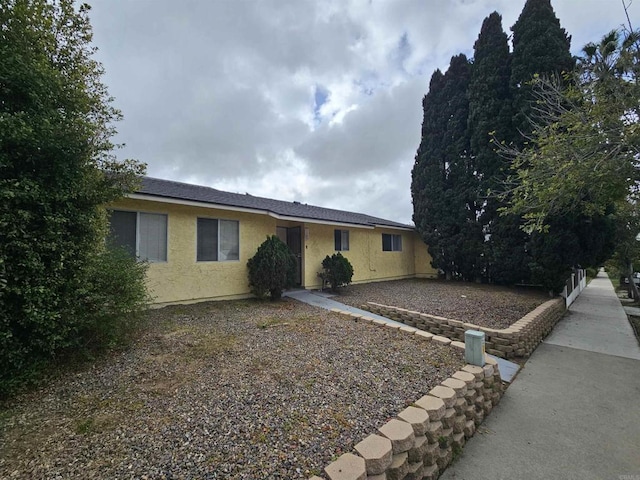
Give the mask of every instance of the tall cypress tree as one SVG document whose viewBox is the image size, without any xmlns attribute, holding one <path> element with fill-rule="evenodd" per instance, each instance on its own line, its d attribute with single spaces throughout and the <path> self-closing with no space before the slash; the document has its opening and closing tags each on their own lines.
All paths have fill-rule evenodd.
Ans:
<svg viewBox="0 0 640 480">
<path fill-rule="evenodd" d="M 444 153 L 444 137 L 446 126 L 446 120 L 441 114 L 444 101 L 443 93 L 444 81 L 444 76 L 438 68 L 432 75 L 428 92 L 423 99 L 423 118 L 421 142 L 417 152 L 414 166 L 412 170 L 412 182 L 411 187 L 414 210 L 413 219 L 417 229 L 428 246 L 433 268 L 440 268 L 450 275 L 447 265 L 451 263 L 449 252 L 446 248 L 446 234 L 443 230 L 445 178 Z"/>
<path fill-rule="evenodd" d="M 424 116 L 421 141 L 412 173 L 412 192 L 414 207 L 413 217 L 416 227 L 429 247 L 434 267 L 442 269 L 448 278 L 454 277 L 471 278 L 475 275 L 481 232 L 476 222 L 476 187 L 474 179 L 474 170 L 469 153 L 469 140 L 467 124 L 468 108 L 467 90 L 470 77 L 470 65 L 466 56 L 461 54 L 452 58 L 449 68 L 444 75 L 438 70 L 432 75 L 429 92 L 423 100 Z"/>
<path fill-rule="evenodd" d="M 491 143 L 492 135 L 499 140 L 504 140 L 511 136 L 511 94 L 509 86 L 510 76 L 510 56 L 506 33 L 502 30 L 501 15 L 495 11 L 484 20 L 479 36 L 474 45 L 474 56 L 469 87 L 469 121 L 471 148 L 474 153 L 479 171 L 483 174 L 483 187 L 492 187 L 496 183 L 493 177 L 504 171 L 504 160 L 495 152 L 495 148 Z"/>
<path fill-rule="evenodd" d="M 531 122 L 534 100 L 530 83 L 535 75 L 558 76 L 573 69 L 574 63 L 570 53 L 570 38 L 561 27 L 549 0 L 527 0 L 520 17 L 513 27 L 513 53 L 510 54 L 500 15 L 496 11 L 486 18 L 474 47 L 474 63 L 470 70 L 467 58 L 454 57 L 445 75 L 438 71 L 432 78 L 430 91 L 423 101 L 424 113 L 423 134 L 413 173 L 412 191 L 414 203 L 414 220 L 432 254 L 434 266 L 443 269 L 447 275 L 471 279 L 481 275 L 494 283 L 514 283 L 533 280 L 549 285 L 555 283 L 559 274 L 548 278 L 541 278 L 550 268 L 549 259 L 559 257 L 548 252 L 562 248 L 576 252 L 575 239 L 570 230 L 563 231 L 563 221 L 554 222 L 552 235 L 531 237 L 522 231 L 522 219 L 516 215 L 500 216 L 498 211 L 507 201 L 500 201 L 488 193 L 501 188 L 510 171 L 510 163 L 498 155 L 490 141 L 492 137 L 522 149 L 533 129 Z M 461 122 L 467 110 L 466 128 Z"/>
<path fill-rule="evenodd" d="M 513 123 L 517 133 L 513 140 L 515 145 L 520 148 L 528 148 L 527 140 L 533 130 L 532 120 L 536 118 L 532 108 L 535 101 L 532 92 L 531 80 L 535 75 L 562 78 L 563 73 L 571 72 L 575 67 L 575 62 L 570 52 L 571 38 L 561 26 L 549 0 L 527 0 L 522 12 L 512 28 L 513 36 L 513 49 L 510 84 L 513 100 L 514 116 Z M 535 234 L 530 240 L 527 250 L 532 257 L 529 261 L 532 282 L 542 284 L 551 289 L 556 289 L 567 272 L 566 265 L 572 263 L 562 262 L 566 271 L 559 271 L 556 266 L 560 259 L 577 250 L 575 230 L 580 223 L 580 218 L 565 218 L 549 219 L 553 227 L 545 234 Z M 509 216 L 502 219 L 505 229 L 505 238 L 522 234 L 515 231 L 522 223 Z"/>
<path fill-rule="evenodd" d="M 492 137 L 499 141 L 509 141 L 513 136 L 513 131 L 510 80 L 510 55 L 506 35 L 502 28 L 501 17 L 497 12 L 493 12 L 484 20 L 479 36 L 474 45 L 474 59 L 469 88 L 469 123 L 471 146 L 477 167 L 478 185 L 478 202 L 482 204 L 482 210 L 479 220 L 486 238 L 483 248 L 483 276 L 490 281 L 500 283 L 513 283 L 521 280 L 528 275 L 524 247 L 527 235 L 518 230 L 519 224 L 518 219 L 500 217 L 498 210 L 503 204 L 491 193 L 499 190 L 509 172 L 509 163 L 496 152 L 496 147 L 491 141 Z"/>
<path fill-rule="evenodd" d="M 514 115 L 514 127 L 520 132 L 514 139 L 515 143 L 521 147 L 525 142 L 523 135 L 529 135 L 532 130 L 531 122 L 533 99 L 531 92 L 532 88 L 529 82 L 536 75 L 555 75 L 560 76 L 565 72 L 571 72 L 575 66 L 575 62 L 570 52 L 571 38 L 561 26 L 549 0 L 527 0 L 523 9 L 518 19 L 511 29 L 513 33 L 513 48 L 510 83 L 513 99 Z"/>
</svg>

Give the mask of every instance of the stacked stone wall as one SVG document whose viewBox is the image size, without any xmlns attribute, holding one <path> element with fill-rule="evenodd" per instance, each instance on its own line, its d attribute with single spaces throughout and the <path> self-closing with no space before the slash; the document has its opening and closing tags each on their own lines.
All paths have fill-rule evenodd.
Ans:
<svg viewBox="0 0 640 480">
<path fill-rule="evenodd" d="M 485 367 L 467 365 L 451 376 L 379 428 L 375 434 L 370 435 L 356 445 L 353 452 L 345 453 L 325 468 L 326 478 L 332 480 L 432 480 L 437 478 L 461 451 L 466 442 L 475 432 L 484 419 L 499 402 L 504 389 L 496 361 L 487 355 Z M 359 321 L 371 322 L 382 327 L 395 328 L 401 333 L 412 334 L 424 341 L 438 341 L 438 337 L 409 326 L 402 327 L 377 322 L 370 318 L 339 311 Z M 464 343 L 443 339 L 453 348 L 464 348 Z M 322 480 L 317 475 L 310 480 Z"/>
<path fill-rule="evenodd" d="M 465 331 L 470 329 L 485 332 L 485 352 L 507 359 L 518 357 L 529 357 L 536 347 L 551 331 L 557 322 L 561 319 L 565 312 L 565 303 L 563 297 L 547 301 L 505 329 L 494 329 L 443 317 L 412 311 L 406 309 L 369 302 L 360 308 L 368 311 L 430 333 L 437 336 L 447 338 L 453 341 L 464 342 Z"/>
</svg>

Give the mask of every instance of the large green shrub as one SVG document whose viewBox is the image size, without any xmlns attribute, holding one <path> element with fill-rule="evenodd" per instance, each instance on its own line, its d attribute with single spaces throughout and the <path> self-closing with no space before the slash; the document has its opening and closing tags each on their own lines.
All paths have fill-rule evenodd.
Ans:
<svg viewBox="0 0 640 480">
<path fill-rule="evenodd" d="M 269 295 L 272 301 L 281 298 L 283 290 L 292 286 L 295 282 L 295 277 L 297 261 L 288 246 L 280 240 L 276 235 L 270 236 L 262 243 L 253 257 L 249 259 L 247 264 L 249 271 L 249 284 L 253 292 L 257 297 L 262 298 Z"/>
<path fill-rule="evenodd" d="M 337 291 L 338 287 L 351 283 L 353 272 L 353 268 L 349 261 L 339 252 L 330 256 L 327 255 L 323 261 L 322 264 L 324 270 L 321 276 L 323 280 L 328 281 L 333 291 Z"/>
<path fill-rule="evenodd" d="M 148 263 L 136 261 L 128 252 L 120 247 L 109 247 L 94 256 L 87 266 L 87 280 L 86 287 L 78 293 L 81 299 L 76 315 L 80 321 L 78 339 L 83 349 L 92 351 L 121 344 L 128 339 L 129 335 L 139 327 L 144 311 L 148 308 L 149 296 L 144 284 Z"/>
<path fill-rule="evenodd" d="M 40 365 L 60 356 L 61 352 L 78 349 L 87 343 L 88 332 L 107 318 L 106 312 L 128 311 L 126 296 L 105 287 L 104 272 L 96 262 L 106 261 L 104 243 L 107 227 L 104 205 L 119 198 L 133 187 L 144 166 L 133 161 L 118 162 L 110 152 L 114 146 L 110 140 L 115 133 L 112 123 L 120 119 L 120 112 L 113 108 L 106 88 L 101 82 L 102 66 L 93 59 L 92 35 L 87 6 L 76 7 L 72 0 L 7 0 L 0 3 L 0 176 L 0 396 L 16 387 Z M 131 266 L 112 264 L 110 268 L 126 272 Z M 140 283 L 142 276 L 131 273 Z"/>
</svg>

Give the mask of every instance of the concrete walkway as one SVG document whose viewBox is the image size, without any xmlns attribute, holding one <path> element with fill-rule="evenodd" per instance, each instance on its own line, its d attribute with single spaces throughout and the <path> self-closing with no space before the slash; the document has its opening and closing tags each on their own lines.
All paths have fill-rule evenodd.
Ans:
<svg viewBox="0 0 640 480">
<path fill-rule="evenodd" d="M 548 338 L 534 353 L 501 401 L 475 435 L 466 445 L 460 458 L 444 472 L 441 479 L 560 479 L 601 480 L 640 479 L 640 349 L 607 275 L 601 272 L 586 288 Z"/>
<path fill-rule="evenodd" d="M 308 290 L 292 290 L 284 293 L 283 296 L 293 298 L 301 302 L 328 310 L 335 308 L 366 316 L 392 324 L 397 325 L 401 327 L 405 326 L 404 324 L 376 314 L 332 300 L 333 295 L 322 292 L 316 292 Z"/>
</svg>

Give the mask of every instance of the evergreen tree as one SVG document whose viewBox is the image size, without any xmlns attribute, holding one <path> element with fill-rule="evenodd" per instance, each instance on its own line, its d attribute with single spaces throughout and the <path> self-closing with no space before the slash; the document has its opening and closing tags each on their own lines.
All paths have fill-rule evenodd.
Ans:
<svg viewBox="0 0 640 480">
<path fill-rule="evenodd" d="M 559 78 L 573 71 L 575 63 L 570 51 L 570 37 L 561 26 L 549 0 L 527 0 L 521 14 L 512 28 L 513 36 L 513 47 L 510 82 L 513 113 L 512 125 L 514 134 L 512 142 L 515 146 L 521 148 L 526 145 L 533 132 L 536 118 L 533 108 L 536 100 L 533 91 L 532 80 L 537 76 Z M 493 249 L 494 258 L 506 260 L 499 263 L 496 281 L 509 283 L 526 279 L 529 267 L 533 275 L 532 282 L 540 282 L 541 271 L 547 272 L 555 263 L 549 263 L 549 251 L 574 249 L 574 235 L 568 223 L 563 223 L 561 219 L 556 222 L 552 233 L 533 239 L 535 245 L 526 245 L 530 238 L 522 232 L 523 221 L 521 217 L 508 214 L 498 218 L 495 228 L 496 244 Z M 546 285 L 558 283 L 547 279 L 542 282 Z M 563 224 L 569 229 L 563 232 Z M 556 257 L 564 255 L 558 252 Z"/>
<path fill-rule="evenodd" d="M 569 85 L 559 85 L 552 79 L 536 78 L 534 92 L 537 96 L 540 122 L 532 138 L 532 147 L 516 152 L 514 167 L 518 182 L 511 195 L 509 212 L 527 216 L 527 229 L 533 232 L 531 248 L 535 258 L 533 270 L 544 275 L 543 282 L 555 288 L 572 266 L 579 262 L 582 266 L 598 266 L 611 252 L 616 235 L 620 236 L 618 243 L 624 245 L 629 237 L 624 228 L 616 230 L 616 226 L 635 225 L 635 209 L 630 210 L 628 199 L 635 203 L 639 174 L 637 159 L 640 143 L 637 126 L 639 89 L 640 35 L 633 31 L 619 32 L 614 31 L 606 35 L 599 44 L 591 43 L 586 46 L 577 71 Z"/>
<path fill-rule="evenodd" d="M 523 136 L 529 136 L 533 129 L 531 121 L 533 100 L 531 81 L 535 75 L 561 77 L 563 73 L 571 73 L 576 65 L 570 51 L 571 38 L 561 26 L 551 4 L 550 0 L 527 0 L 523 9 L 518 19 L 511 29 L 513 33 L 513 48 L 511 68 L 510 86 L 512 91 L 514 112 L 514 126 L 516 130 L 515 143 L 521 147 L 526 142 Z"/>
<path fill-rule="evenodd" d="M 533 83 L 536 78 L 554 77 L 561 82 L 569 79 L 575 64 L 570 52 L 570 39 L 556 17 L 549 0 L 528 0 L 513 28 L 513 53 L 509 54 L 507 38 L 502 28 L 500 16 L 496 11 L 486 18 L 474 47 L 474 62 L 470 70 L 466 58 L 463 67 L 459 57 L 454 57 L 446 74 L 436 72 L 432 78 L 429 94 L 425 97 L 422 139 L 413 172 L 412 192 L 414 203 L 414 220 L 432 254 L 434 266 L 442 269 L 447 275 L 470 279 L 482 276 L 494 283 L 513 283 L 535 281 L 555 289 L 569 266 L 601 258 L 610 248 L 604 236 L 585 241 L 580 237 L 587 225 L 594 222 L 609 232 L 610 217 L 601 212 L 596 216 L 577 213 L 569 218 L 549 218 L 549 232 L 531 234 L 522 230 L 526 220 L 516 211 L 501 212 L 511 201 L 509 192 L 497 197 L 493 193 L 502 189 L 507 180 L 522 181 L 518 175 L 510 176 L 512 165 L 496 148 L 522 150 L 534 135 L 535 116 Z M 467 110 L 467 127 L 460 125 Z"/>
<path fill-rule="evenodd" d="M 474 175 L 475 169 L 469 153 L 469 139 L 467 123 L 469 107 L 467 93 L 470 76 L 470 64 L 465 55 L 452 56 L 449 68 L 444 75 L 438 70 L 432 75 L 429 92 L 423 100 L 424 119 L 422 129 L 422 140 L 417 153 L 412 175 L 412 192 L 414 207 L 413 217 L 416 227 L 429 247 L 434 267 L 442 269 L 448 278 L 459 277 L 470 279 L 477 275 L 482 234 L 476 219 L 477 213 L 477 187 Z"/>
<path fill-rule="evenodd" d="M 504 174 L 505 166 L 504 161 L 496 152 L 491 142 L 493 136 L 498 140 L 504 140 L 512 136 L 511 130 L 512 126 L 511 93 L 509 88 L 510 74 L 510 55 L 506 35 L 502 28 L 500 13 L 494 12 L 484 20 L 479 36 L 474 45 L 474 56 L 469 87 L 469 123 L 471 148 L 475 157 L 478 169 L 482 174 L 481 189 L 494 188 Z"/>
<path fill-rule="evenodd" d="M 445 267 L 450 262 L 445 249 L 446 235 L 442 228 L 442 218 L 445 182 L 443 145 L 445 122 L 441 112 L 443 102 L 442 91 L 444 84 L 444 76 L 438 68 L 431 76 L 428 93 L 423 97 L 423 118 L 421 140 L 416 156 L 412 174 L 411 190 L 414 210 L 413 220 L 427 246 L 432 259 L 432 266 L 443 270 L 450 277 L 450 270 Z"/>
<path fill-rule="evenodd" d="M 513 132 L 510 82 L 510 55 L 506 35 L 502 28 L 501 17 L 496 11 L 484 20 L 479 36 L 474 45 L 474 58 L 469 89 L 469 123 L 471 146 L 477 168 L 477 175 L 479 180 L 478 203 L 482 203 L 482 211 L 479 220 L 486 238 L 483 250 L 483 276 L 491 282 L 504 283 L 515 283 L 528 277 L 526 254 L 524 248 L 527 236 L 519 230 L 519 222 L 517 218 L 501 218 L 498 209 L 504 205 L 498 198 L 490 194 L 501 188 L 509 172 L 509 163 L 497 151 L 492 139 L 499 141 L 507 141 L 513 137 Z"/>
<path fill-rule="evenodd" d="M 550 218 L 545 232 L 536 231 L 532 233 L 528 246 L 534 259 L 531 264 L 531 281 L 544 287 L 552 292 L 557 293 L 561 292 L 566 279 L 570 277 L 573 267 L 596 267 L 603 264 L 614 252 L 615 243 L 616 218 L 611 210 L 602 215 L 598 214 L 590 216 L 572 213 L 564 216 L 557 216 Z"/>
</svg>

